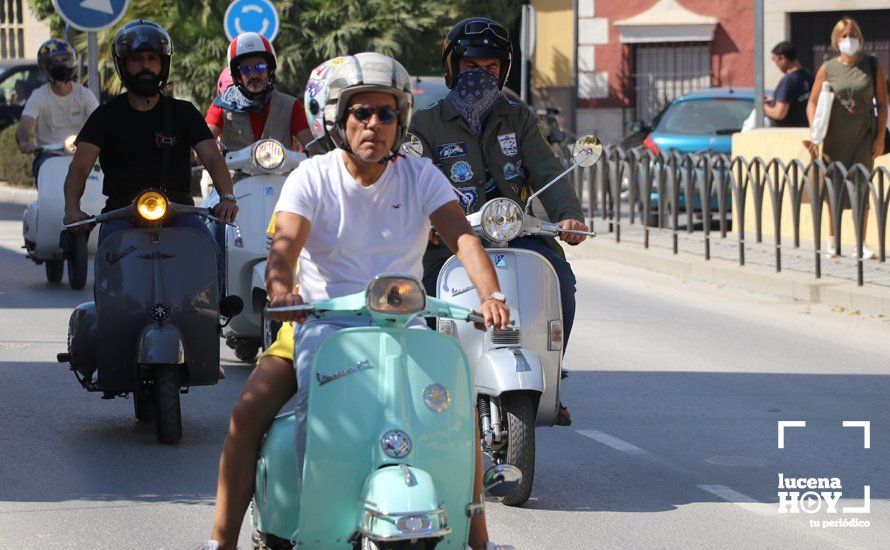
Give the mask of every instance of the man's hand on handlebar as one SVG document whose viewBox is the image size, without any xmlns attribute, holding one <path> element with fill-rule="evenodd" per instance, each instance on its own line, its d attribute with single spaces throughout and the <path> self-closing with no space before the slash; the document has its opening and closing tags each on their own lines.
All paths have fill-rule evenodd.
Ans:
<svg viewBox="0 0 890 550">
<path fill-rule="evenodd" d="M 473 323 L 476 328 L 483 331 L 490 327 L 497 329 L 503 330 L 507 329 L 510 318 L 510 311 L 506 304 L 497 299 L 487 299 L 480 304 L 479 311 L 484 319 L 484 324 L 480 323 Z"/>
<path fill-rule="evenodd" d="M 74 209 L 66 210 L 63 220 L 63 225 L 71 224 L 88 219 L 92 217 L 78 208 Z M 66 229 L 69 231 L 77 232 L 88 231 L 92 228 L 92 224 L 85 224 L 73 227 Z"/>
<path fill-rule="evenodd" d="M 565 229 L 581 231 L 590 231 L 587 225 L 579 221 L 572 219 L 567 219 L 559 222 L 557 224 L 560 228 Z M 559 238 L 570 245 L 576 245 L 584 241 L 587 237 L 586 235 L 582 235 L 569 233 L 560 233 Z"/>
<path fill-rule="evenodd" d="M 19 144 L 19 148 L 22 153 L 27 154 L 32 154 L 38 149 L 33 143 L 27 142 Z"/>
<path fill-rule="evenodd" d="M 222 199 L 214 208 L 214 215 L 222 221 L 228 223 L 234 222 L 238 211 L 238 207 L 236 203 L 225 199 Z"/>
<path fill-rule="evenodd" d="M 303 298 L 299 295 L 292 292 L 290 293 L 274 297 L 270 299 L 269 307 L 282 307 L 299 305 L 304 304 Z M 270 312 L 269 314 L 273 319 L 286 322 L 296 322 L 300 324 L 306 321 L 307 317 L 306 313 L 297 311 L 288 311 L 286 312 Z"/>
</svg>

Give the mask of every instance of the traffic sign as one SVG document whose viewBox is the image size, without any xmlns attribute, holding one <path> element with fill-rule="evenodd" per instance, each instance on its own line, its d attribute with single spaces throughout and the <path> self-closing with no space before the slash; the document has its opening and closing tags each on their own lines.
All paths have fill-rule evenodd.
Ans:
<svg viewBox="0 0 890 550">
<path fill-rule="evenodd" d="M 70 26 L 83 31 L 99 31 L 114 25 L 125 13 L 130 0 L 52 0 L 57 12 Z"/>
<path fill-rule="evenodd" d="M 246 32 L 256 32 L 262 35 L 272 42 L 278 34 L 280 23 L 278 12 L 269 0 L 234 0 L 227 9 L 224 18 L 224 27 L 226 35 L 230 41 L 240 34 Z"/>
</svg>

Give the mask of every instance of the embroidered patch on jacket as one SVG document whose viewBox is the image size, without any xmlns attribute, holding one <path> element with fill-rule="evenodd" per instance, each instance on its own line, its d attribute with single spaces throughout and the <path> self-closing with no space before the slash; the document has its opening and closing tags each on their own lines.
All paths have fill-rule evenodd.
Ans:
<svg viewBox="0 0 890 550">
<path fill-rule="evenodd" d="M 461 157 L 466 155 L 466 146 L 464 141 L 444 144 L 438 146 L 437 153 L 438 158 L 443 159 Z"/>
<path fill-rule="evenodd" d="M 503 175 L 505 179 L 510 180 L 518 178 L 520 175 L 517 165 L 512 162 L 507 162 L 503 167 Z"/>
<path fill-rule="evenodd" d="M 502 134 L 497 136 L 501 151 L 506 156 L 514 156 L 518 155 L 518 146 L 515 132 L 510 132 L 512 133 Z"/>
<path fill-rule="evenodd" d="M 474 174 L 471 165 L 465 161 L 458 161 L 451 166 L 450 173 L 450 179 L 456 183 L 463 183 L 472 179 Z"/>
<path fill-rule="evenodd" d="M 471 207 L 475 205 L 478 199 L 478 193 L 476 187 L 461 187 L 456 189 L 460 194 L 459 200 L 463 208 L 467 208 Z"/>
</svg>

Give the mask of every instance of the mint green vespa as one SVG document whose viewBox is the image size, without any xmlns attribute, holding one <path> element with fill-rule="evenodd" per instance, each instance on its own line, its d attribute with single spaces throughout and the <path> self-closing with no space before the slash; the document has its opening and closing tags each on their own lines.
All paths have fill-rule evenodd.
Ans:
<svg viewBox="0 0 890 550">
<path fill-rule="evenodd" d="M 482 321 L 474 311 L 427 296 L 417 278 L 401 275 L 379 275 L 360 293 L 307 305 L 267 309 L 268 314 L 277 311 L 302 311 L 313 317 L 371 316 L 373 325 L 339 330 L 320 344 L 314 359 L 308 401 L 305 450 L 303 472 L 297 472 L 295 413 L 278 416 L 266 434 L 258 459 L 252 514 L 255 548 L 361 549 L 444 548 L 466 549 L 471 515 L 479 510 L 472 493 L 475 462 L 475 398 L 468 360 L 455 339 L 443 333 L 405 326 L 418 316 L 435 316 L 467 321 Z M 492 496 L 507 496 L 517 489 L 522 475 L 513 465 L 497 465 L 484 474 L 485 491 Z M 302 493 L 297 495 L 297 476 L 302 475 Z"/>
</svg>

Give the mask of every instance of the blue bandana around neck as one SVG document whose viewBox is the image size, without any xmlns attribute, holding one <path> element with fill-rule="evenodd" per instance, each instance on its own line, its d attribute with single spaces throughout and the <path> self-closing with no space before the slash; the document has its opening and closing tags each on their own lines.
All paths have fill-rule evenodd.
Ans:
<svg viewBox="0 0 890 550">
<path fill-rule="evenodd" d="M 252 99 L 245 97 L 237 85 L 232 85 L 225 90 L 213 100 L 212 104 L 225 110 L 240 113 L 252 111 L 263 108 L 270 99 L 272 94 L 263 94 L 262 98 Z"/>
<path fill-rule="evenodd" d="M 499 79 L 487 69 L 477 68 L 460 73 L 449 96 L 451 101 L 460 115 L 467 123 L 475 134 L 481 139 L 485 123 L 488 116 L 494 109 L 498 105 L 506 99 L 499 86 Z"/>
</svg>

